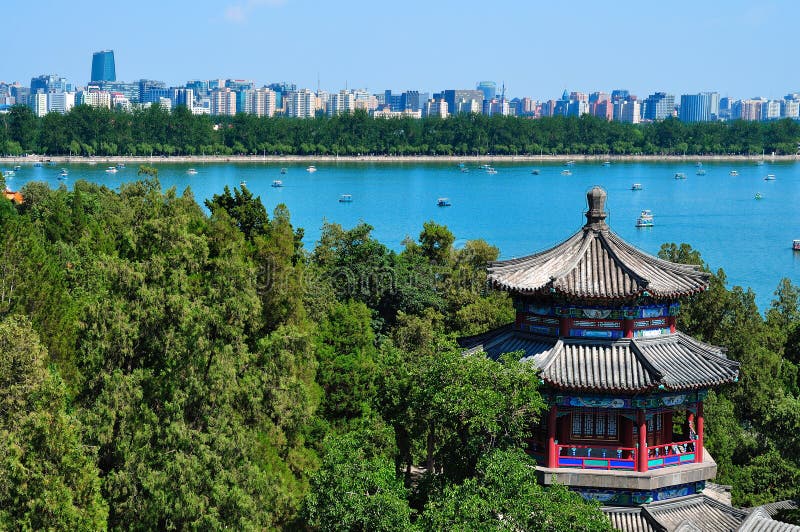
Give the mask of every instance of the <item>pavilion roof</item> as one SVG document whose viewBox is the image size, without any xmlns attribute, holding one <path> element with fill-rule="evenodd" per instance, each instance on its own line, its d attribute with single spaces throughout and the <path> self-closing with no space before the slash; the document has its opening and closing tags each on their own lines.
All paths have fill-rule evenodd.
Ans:
<svg viewBox="0 0 800 532">
<path fill-rule="evenodd" d="M 586 224 L 576 233 L 553 248 L 520 258 L 489 263 L 488 282 L 495 288 L 520 294 L 558 294 L 581 299 L 616 300 L 634 298 L 645 294 L 656 299 L 674 299 L 703 291 L 708 287 L 710 274 L 693 265 L 678 264 L 663 260 L 635 248 L 613 232 L 605 222 L 606 215 L 604 208 L 606 193 L 601 187 L 594 187 L 587 195 L 589 207 Z"/>
<path fill-rule="evenodd" d="M 638 393 L 658 390 L 677 391 L 706 388 L 737 381 L 739 372 L 739 363 L 728 359 L 721 349 L 698 341 L 680 332 L 647 339 L 596 340 L 544 337 L 517 330 L 510 325 L 480 335 L 459 339 L 459 343 L 469 352 L 484 352 L 493 359 L 510 352 L 521 352 L 521 358 L 533 361 L 546 385 L 559 389 L 599 393 Z"/>
</svg>

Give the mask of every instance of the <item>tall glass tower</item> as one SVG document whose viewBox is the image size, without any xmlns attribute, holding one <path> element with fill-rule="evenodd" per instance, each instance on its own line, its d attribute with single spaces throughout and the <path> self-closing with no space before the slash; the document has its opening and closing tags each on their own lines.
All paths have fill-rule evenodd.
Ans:
<svg viewBox="0 0 800 532">
<path fill-rule="evenodd" d="M 115 65 L 114 54 L 113 50 L 103 50 L 105 51 L 94 52 L 92 62 L 91 81 L 116 81 Z"/>
</svg>

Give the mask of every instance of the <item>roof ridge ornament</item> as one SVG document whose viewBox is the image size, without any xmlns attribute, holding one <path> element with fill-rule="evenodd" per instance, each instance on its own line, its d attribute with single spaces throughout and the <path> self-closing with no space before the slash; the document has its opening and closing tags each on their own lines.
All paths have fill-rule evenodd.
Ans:
<svg viewBox="0 0 800 532">
<path fill-rule="evenodd" d="M 587 198 L 588 210 L 585 215 L 587 219 L 585 227 L 598 230 L 607 229 L 607 225 L 605 221 L 607 214 L 605 211 L 605 204 L 607 197 L 607 193 L 602 187 L 595 185 L 587 194 Z"/>
</svg>

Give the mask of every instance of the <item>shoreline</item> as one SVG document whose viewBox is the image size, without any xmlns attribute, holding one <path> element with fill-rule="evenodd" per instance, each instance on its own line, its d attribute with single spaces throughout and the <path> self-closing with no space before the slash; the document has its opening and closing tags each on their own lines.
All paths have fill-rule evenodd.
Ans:
<svg viewBox="0 0 800 532">
<path fill-rule="evenodd" d="M 415 156 L 379 155 L 354 156 L 316 155 L 240 155 L 222 156 L 210 155 L 148 156 L 52 156 L 36 155 L 0 157 L 0 162 L 19 164 L 42 162 L 87 164 L 116 163 L 130 164 L 223 163 L 245 164 L 262 163 L 446 163 L 473 162 L 516 163 L 562 163 L 567 161 L 586 162 L 688 162 L 701 161 L 712 162 L 759 161 L 790 162 L 800 160 L 800 154 L 795 155 L 620 155 L 469 155 L 465 156 L 447 155 L 438 156 L 426 155 Z"/>
</svg>

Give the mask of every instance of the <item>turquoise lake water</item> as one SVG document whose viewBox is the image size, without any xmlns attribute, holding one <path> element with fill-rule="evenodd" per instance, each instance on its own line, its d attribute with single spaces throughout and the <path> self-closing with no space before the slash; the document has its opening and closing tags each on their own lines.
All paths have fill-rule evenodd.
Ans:
<svg viewBox="0 0 800 532">
<path fill-rule="evenodd" d="M 607 167 L 595 162 L 574 165 L 525 163 L 494 164 L 497 174 L 489 174 L 470 163 L 470 172 L 461 172 L 455 164 L 361 164 L 317 164 L 318 172 L 307 173 L 305 164 L 196 164 L 197 175 L 187 175 L 188 164 L 157 164 L 164 189 L 174 186 L 181 192 L 190 186 L 198 202 L 222 191 L 225 185 L 238 187 L 241 181 L 271 209 L 284 202 L 291 212 L 293 224 L 304 228 L 306 249 L 312 249 L 325 220 L 351 227 L 363 220 L 374 227 L 373 236 L 393 249 L 399 249 L 405 236 L 417 237 L 425 220 L 446 224 L 457 237 L 456 246 L 469 239 L 481 238 L 500 248 L 502 258 L 517 257 L 545 249 L 565 239 L 584 224 L 585 194 L 592 185 L 602 185 L 608 192 L 609 223 L 614 231 L 641 249 L 655 254 L 664 242 L 690 243 L 714 269 L 724 268 L 730 284 L 752 287 L 761 310 L 767 308 L 780 279 L 787 276 L 800 285 L 800 252 L 791 251 L 792 240 L 800 237 L 800 163 L 709 162 L 702 165 L 705 175 L 698 175 L 694 161 L 653 163 L 616 162 Z M 114 187 L 137 178 L 135 165 L 108 175 L 103 165 L 62 165 L 69 170 L 67 186 L 80 178 Z M 24 165 L 7 185 L 14 190 L 30 180 L 44 181 L 56 188 L 59 167 Z M 642 209 L 651 209 L 656 223 L 653 228 L 637 229 L 634 222 Z M 436 207 L 438 197 L 449 197 L 452 207 Z M 340 194 L 352 194 L 353 203 L 339 203 Z M 631 191 L 632 183 L 642 183 L 643 191 Z M 277 178 L 285 183 L 280 189 L 270 186 Z M 675 172 L 683 172 L 687 179 L 674 179 Z M 776 175 L 773 181 L 763 180 L 768 173 Z M 572 176 L 560 175 L 568 167 Z M 738 170 L 739 176 L 730 176 L 730 170 Z M 285 176 L 280 174 L 281 165 L 287 168 Z M 540 169 L 540 175 L 531 175 L 534 168 Z"/>
</svg>

